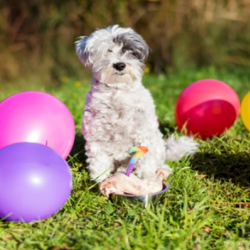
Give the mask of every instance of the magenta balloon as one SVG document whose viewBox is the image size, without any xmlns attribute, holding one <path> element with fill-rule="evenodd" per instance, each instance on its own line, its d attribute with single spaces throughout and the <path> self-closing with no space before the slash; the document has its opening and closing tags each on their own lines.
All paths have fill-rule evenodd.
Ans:
<svg viewBox="0 0 250 250">
<path fill-rule="evenodd" d="M 49 146 L 59 153 L 62 157 L 66 158 L 70 152 L 74 143 L 75 133 L 75 127 L 73 117 L 68 109 L 60 100 L 49 94 L 41 92 L 31 91 L 23 92 L 11 96 L 7 98 L 0 103 L 0 149 L 8 145 L 19 142 L 34 142 Z"/>
<path fill-rule="evenodd" d="M 25 142 L 10 145 L 0 150 L 0 217 L 10 221 L 29 222 L 44 219 L 52 215 L 60 209 L 66 202 L 71 192 L 72 186 L 72 177 L 70 169 L 65 160 L 57 153 L 49 147 L 36 143 L 29 143 Z"/>
<path fill-rule="evenodd" d="M 188 86 L 180 95 L 177 101 L 175 109 L 175 117 L 177 125 L 180 130 L 181 130 L 185 124 L 188 134 L 192 135 L 196 135 L 204 139 L 208 138 L 214 135 L 219 135 L 232 126 L 239 114 L 240 104 L 238 96 L 232 88 L 223 82 L 212 79 L 203 79 Z"/>
</svg>

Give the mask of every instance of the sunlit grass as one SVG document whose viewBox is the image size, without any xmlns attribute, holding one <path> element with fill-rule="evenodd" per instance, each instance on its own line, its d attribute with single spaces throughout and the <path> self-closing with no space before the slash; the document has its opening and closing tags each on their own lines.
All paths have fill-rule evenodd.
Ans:
<svg viewBox="0 0 250 250">
<path fill-rule="evenodd" d="M 81 116 L 86 94 L 90 87 L 89 79 L 71 79 L 64 77 L 60 87 L 47 89 L 40 85 L 12 87 L 0 92 L 0 100 L 19 91 L 32 90 L 45 91 L 57 97 L 65 103 L 70 110 L 74 118 L 76 126 L 76 140 L 72 151 L 67 160 L 72 170 L 74 182 L 72 193 L 64 207 L 53 216 L 42 221 L 26 224 L 0 221 L 0 250 L 13 249 L 67 249 L 182 249 L 215 249 L 240 250 L 250 249 L 250 154 L 250 134 L 244 127 L 240 119 L 222 136 L 213 138 L 206 141 L 200 141 L 200 151 L 192 158 L 188 157 L 178 162 L 169 162 L 174 171 L 168 180 L 171 187 L 159 203 L 147 209 L 127 203 L 123 204 L 116 204 L 101 195 L 95 183 L 89 180 L 84 153 L 84 142 L 80 134 Z M 241 99 L 250 89 L 250 74 L 246 71 L 227 72 L 223 71 L 216 71 L 213 67 L 201 70 L 186 70 L 166 76 L 146 74 L 144 80 L 144 84 L 151 92 L 156 104 L 156 109 L 162 129 L 166 135 L 174 132 L 180 135 L 175 126 L 174 115 L 175 101 L 182 90 L 191 83 L 197 80 L 205 78 L 213 78 L 221 80 L 227 83 L 235 89 Z"/>
</svg>

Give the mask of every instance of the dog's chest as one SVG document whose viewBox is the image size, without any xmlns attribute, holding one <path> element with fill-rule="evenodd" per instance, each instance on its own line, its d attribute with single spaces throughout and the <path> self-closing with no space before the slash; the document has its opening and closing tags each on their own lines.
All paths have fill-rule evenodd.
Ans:
<svg viewBox="0 0 250 250">
<path fill-rule="evenodd" d="M 124 94 L 123 92 L 116 92 L 105 96 L 101 96 L 99 100 L 99 104 L 101 108 L 98 108 L 99 115 L 105 119 L 110 120 L 115 125 L 123 124 L 123 122 L 127 122 L 131 120 L 136 120 L 137 114 L 140 111 L 138 110 L 142 111 L 142 106 L 138 97 L 134 94 L 127 94 L 129 93 Z"/>
<path fill-rule="evenodd" d="M 126 93 L 117 91 L 112 93 L 94 93 L 89 100 L 89 103 L 87 103 L 87 109 L 90 110 L 93 114 L 91 123 L 99 124 L 99 133 L 109 137 L 115 140 L 131 137 L 145 122 L 146 116 L 146 107 L 138 93 Z"/>
</svg>

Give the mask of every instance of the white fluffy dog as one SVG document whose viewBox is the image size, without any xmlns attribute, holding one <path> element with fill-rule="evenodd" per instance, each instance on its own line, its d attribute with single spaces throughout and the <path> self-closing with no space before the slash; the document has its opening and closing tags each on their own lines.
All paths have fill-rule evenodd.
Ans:
<svg viewBox="0 0 250 250">
<path fill-rule="evenodd" d="M 191 138 L 184 136 L 177 140 L 172 137 L 165 141 L 158 127 L 158 123 L 155 111 L 155 106 L 150 93 L 142 84 L 142 77 L 144 73 L 145 64 L 144 63 L 148 55 L 149 49 L 142 37 L 130 28 L 122 28 L 116 25 L 103 29 L 97 30 L 88 37 L 80 37 L 80 40 L 76 42 L 76 48 L 77 54 L 82 63 L 92 71 L 93 75 L 91 91 L 87 94 L 86 103 L 83 115 L 83 121 L 82 132 L 86 141 L 86 149 L 88 168 L 90 172 L 91 178 L 99 182 L 105 179 L 112 173 L 118 171 L 125 171 L 131 156 L 128 153 L 128 149 L 132 146 L 136 146 L 140 145 L 148 147 L 148 153 L 139 159 L 136 165 L 134 172 L 139 178 L 146 179 L 154 178 L 157 169 L 166 169 L 170 174 L 171 170 L 165 163 L 166 160 L 177 160 L 187 154 L 193 154 L 197 148 L 197 143 Z"/>
</svg>

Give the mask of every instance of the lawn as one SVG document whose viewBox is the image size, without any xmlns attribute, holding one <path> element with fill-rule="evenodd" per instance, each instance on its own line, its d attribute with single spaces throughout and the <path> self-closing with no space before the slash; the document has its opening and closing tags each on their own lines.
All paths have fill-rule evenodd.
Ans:
<svg viewBox="0 0 250 250">
<path fill-rule="evenodd" d="M 90 180 L 86 168 L 84 149 L 84 141 L 80 133 L 81 121 L 81 116 L 86 94 L 90 87 L 88 75 L 82 79 L 69 79 L 63 76 L 61 86 L 48 89 L 43 88 L 40 84 L 34 82 L 30 84 L 18 84 L 0 89 L 0 100 L 16 92 L 27 90 L 34 90 L 45 91 L 57 97 L 65 103 L 70 110 L 74 118 L 76 126 L 76 136 L 74 146 L 67 160 L 72 170 L 73 178 L 73 189 L 70 197 L 65 205 L 54 215 L 45 220 L 26 224 L 20 223 L 0 221 L 0 250 L 13 249 L 51 249 L 55 250 L 64 249 L 143 249 L 176 249 L 185 250 L 214 249 L 241 250 L 250 249 L 250 144 L 250 135 L 242 123 L 240 117 L 230 129 L 222 135 L 205 141 L 199 140 L 200 147 L 198 152 L 193 158 L 187 157 L 179 162 L 168 162 L 174 170 L 172 175 L 168 178 L 171 188 L 157 204 L 146 209 L 139 205 L 133 205 L 128 202 L 120 203 L 113 203 L 107 198 L 101 195 L 96 184 Z M 156 110 L 162 131 L 165 136 L 174 133 L 181 135 L 177 130 L 174 119 L 174 108 L 177 97 L 184 88 L 196 80 L 207 78 L 219 79 L 229 84 L 237 93 L 241 101 L 250 88 L 250 75 L 249 70 L 240 69 L 228 70 L 216 70 L 213 66 L 201 70 L 185 69 L 165 75 L 158 75 L 146 74 L 143 80 L 144 84 L 151 92 L 156 104 Z"/>
</svg>

